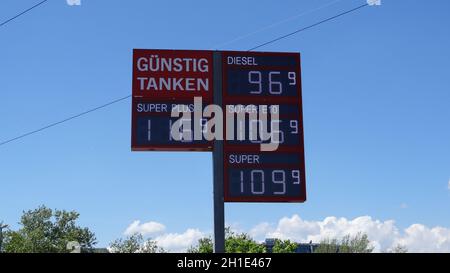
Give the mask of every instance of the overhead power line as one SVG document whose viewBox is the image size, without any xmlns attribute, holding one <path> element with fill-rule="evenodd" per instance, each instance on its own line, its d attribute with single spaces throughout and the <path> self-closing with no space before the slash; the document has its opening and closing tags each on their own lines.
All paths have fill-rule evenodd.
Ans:
<svg viewBox="0 0 450 273">
<path fill-rule="evenodd" d="M 282 20 L 268 25 L 258 29 L 252 32 L 237 37 L 233 39 L 215 46 L 213 48 L 217 49 L 236 42 L 251 36 L 262 32 L 269 29 L 299 18 L 321 10 L 329 7 L 336 4 L 337 3 L 342 1 L 344 0 L 335 0 L 333 1 L 325 4 L 316 8 L 302 12 L 293 16 L 288 17 Z"/>
<path fill-rule="evenodd" d="M 1 27 L 12 21 L 17 18 L 38 7 L 48 1 L 49 0 L 44 0 L 27 9 L 12 17 L 1 23 L 0 22 L 0 27 Z"/>
<path fill-rule="evenodd" d="M 129 98 L 132 96 L 127 94 L 127 96 L 117 99 L 102 105 L 81 113 L 62 120 L 48 125 L 21 135 L 2 142 L 0 142 L 0 146 L 2 146 L 42 131 L 77 118 L 93 112 L 109 106 Z M 342 16 L 358 10 L 369 5 L 365 4 L 360 6 L 359 6 L 338 14 L 303 28 L 297 30 L 288 34 L 279 37 L 269 41 L 256 46 L 247 51 L 251 51 L 264 46 L 270 44 L 288 37 L 303 31 L 314 27 Z M 30 8 L 22 13 L 23 14 L 30 10 L 47 1 L 49 1 L 45 0 Z M 6 21 L 0 25 L 1 26 L 10 21 L 16 18 L 22 14 L 20 14 Z"/>
<path fill-rule="evenodd" d="M 358 10 L 364 7 L 368 6 L 368 4 L 367 3 L 362 5 L 346 11 L 336 15 L 323 20 L 313 24 L 306 27 L 304 27 L 295 31 L 279 37 L 261 44 L 254 47 L 247 51 L 251 51 L 264 46 L 270 44 L 288 37 L 298 33 L 314 27 L 342 16 Z"/>
<path fill-rule="evenodd" d="M 50 124 L 35 130 L 10 139 L 2 142 L 0 142 L 0 146 L 4 145 L 9 143 L 20 139 L 34 134 L 50 128 L 55 126 L 69 121 L 85 115 L 101 109 L 129 98 L 132 95 L 127 95 L 127 96 L 117 99 L 102 105 L 83 112 L 67 118 L 60 121 L 56 122 Z"/>
</svg>

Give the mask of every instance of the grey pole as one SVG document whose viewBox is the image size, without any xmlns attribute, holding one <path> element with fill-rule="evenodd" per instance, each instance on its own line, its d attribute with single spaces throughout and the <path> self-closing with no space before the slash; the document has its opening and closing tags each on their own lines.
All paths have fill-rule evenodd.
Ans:
<svg viewBox="0 0 450 273">
<path fill-rule="evenodd" d="M 225 253 L 225 234 L 224 211 L 224 201 L 223 168 L 223 140 L 214 140 L 213 155 L 213 177 L 214 181 L 213 185 L 214 207 L 214 253 Z M 215 51 L 213 54 L 213 61 L 214 73 L 213 77 L 214 83 L 214 104 L 218 105 L 222 108 L 222 56 L 221 52 Z"/>
</svg>

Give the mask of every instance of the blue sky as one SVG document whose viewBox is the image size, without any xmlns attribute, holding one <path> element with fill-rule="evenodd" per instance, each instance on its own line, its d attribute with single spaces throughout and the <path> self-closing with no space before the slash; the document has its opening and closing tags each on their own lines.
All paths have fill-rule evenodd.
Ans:
<svg viewBox="0 0 450 273">
<path fill-rule="evenodd" d="M 266 51 L 300 52 L 302 56 L 302 76 L 308 201 L 303 204 L 226 204 L 226 222 L 241 230 L 248 231 L 264 222 L 276 229 L 284 219 L 303 219 L 318 223 L 330 215 L 350 221 L 364 215 L 383 224 L 390 219 L 403 234 L 416 223 L 428 228 L 443 227 L 450 252 L 450 155 L 450 68 L 449 1 L 383 0 L 381 6 L 366 8 L 259 49 Z M 68 6 L 64 0 L 51 0 L 40 7 L 0 28 L 0 142 L 131 93 L 132 48 L 142 48 L 246 50 L 254 46 L 364 3 L 360 0 L 268 1 L 155 1 L 83 0 L 81 6 Z M 212 155 L 207 152 L 130 152 L 131 101 L 127 100 L 91 114 L 12 143 L 0 147 L 0 219 L 15 228 L 22 212 L 44 204 L 52 208 L 75 210 L 81 213 L 80 223 L 91 228 L 102 246 L 123 235 L 125 229 L 134 221 L 163 223 L 167 234 L 182 234 L 191 227 L 206 234 L 212 231 Z M 37 3 L 33 0 L 3 0 L 0 4 L 0 22 Z M 330 6 L 285 22 L 219 48 L 217 46 L 272 24 L 332 2 Z"/>
</svg>

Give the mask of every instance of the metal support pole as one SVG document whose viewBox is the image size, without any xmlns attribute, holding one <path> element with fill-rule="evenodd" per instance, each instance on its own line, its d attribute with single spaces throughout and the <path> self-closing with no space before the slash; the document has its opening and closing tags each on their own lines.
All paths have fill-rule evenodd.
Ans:
<svg viewBox="0 0 450 273">
<path fill-rule="evenodd" d="M 224 196 L 223 173 L 223 140 L 214 140 L 213 155 L 213 177 L 214 181 L 213 185 L 214 207 L 214 253 L 225 253 L 225 234 L 224 211 Z M 213 61 L 214 73 L 213 77 L 214 83 L 213 82 L 214 90 L 214 103 L 222 108 L 222 56 L 221 52 L 213 52 Z"/>
</svg>

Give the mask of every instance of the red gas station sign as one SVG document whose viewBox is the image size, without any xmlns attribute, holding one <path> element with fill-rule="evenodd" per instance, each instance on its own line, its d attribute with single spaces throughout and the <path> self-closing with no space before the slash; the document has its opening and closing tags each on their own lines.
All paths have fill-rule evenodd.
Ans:
<svg viewBox="0 0 450 273">
<path fill-rule="evenodd" d="M 223 162 L 213 171 L 221 174 L 219 178 L 223 183 L 223 201 L 228 202 L 304 202 L 306 197 L 304 145 L 300 59 L 300 53 L 229 51 L 165 50 L 151 50 L 135 49 L 133 53 L 132 106 L 132 151 L 213 151 L 215 162 Z M 192 133 L 190 128 L 201 127 L 201 138 L 175 140 L 171 132 L 174 123 L 180 121 L 180 116 L 172 117 L 172 112 L 203 112 L 205 106 L 216 104 L 221 109 L 222 115 L 214 126 L 222 126 L 223 138 L 219 140 L 206 140 L 203 135 L 204 129 L 208 132 L 208 120 L 198 115 L 192 119 L 183 119 L 187 122 L 180 131 Z M 255 139 L 249 136 L 262 128 L 265 122 L 271 134 L 278 135 L 277 139 Z M 260 119 L 262 113 L 266 113 L 267 120 L 245 118 L 253 113 Z M 194 103 L 194 98 L 202 98 L 202 106 L 198 109 Z M 276 148 L 269 150 L 261 149 L 265 144 L 275 144 Z M 233 121 L 229 121 L 227 113 L 231 113 Z M 244 111 L 245 115 L 238 117 Z"/>
</svg>

